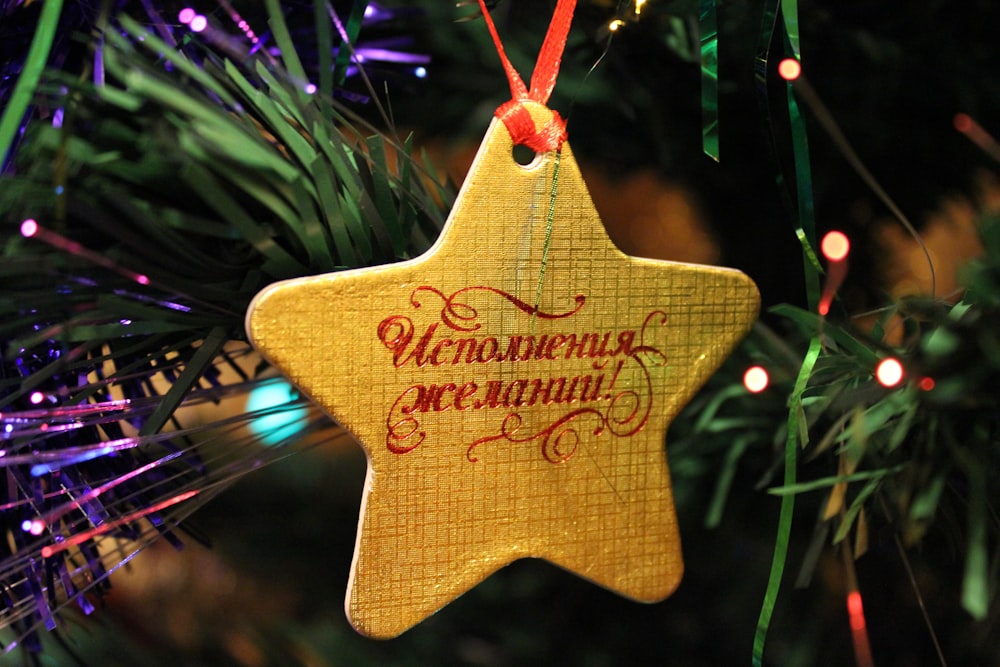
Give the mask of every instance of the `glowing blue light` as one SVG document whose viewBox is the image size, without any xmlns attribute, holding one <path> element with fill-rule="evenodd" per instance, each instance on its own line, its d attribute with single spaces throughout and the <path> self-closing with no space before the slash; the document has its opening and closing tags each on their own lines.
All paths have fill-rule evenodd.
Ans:
<svg viewBox="0 0 1000 667">
<path fill-rule="evenodd" d="M 414 73 L 416 77 L 421 79 L 426 77 L 428 72 L 426 68 L 422 66 L 415 67 Z"/>
<path fill-rule="evenodd" d="M 295 434 L 307 416 L 307 408 L 300 402 L 298 392 L 286 382 L 272 381 L 253 390 L 248 398 L 246 406 L 247 412 L 267 411 L 264 415 L 252 420 L 249 424 L 250 428 L 261 440 L 266 445 L 272 446 L 280 444 Z"/>
</svg>

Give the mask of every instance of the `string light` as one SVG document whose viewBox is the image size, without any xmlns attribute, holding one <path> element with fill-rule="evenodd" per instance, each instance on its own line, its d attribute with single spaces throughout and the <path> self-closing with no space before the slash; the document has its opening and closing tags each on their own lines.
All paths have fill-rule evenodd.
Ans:
<svg viewBox="0 0 1000 667">
<path fill-rule="evenodd" d="M 247 399 L 246 412 L 256 416 L 248 425 L 266 445 L 278 445 L 299 432 L 301 424 L 307 419 L 308 413 L 307 408 L 302 403 L 296 390 L 289 383 L 275 381 L 263 384 L 252 391 Z"/>
<path fill-rule="evenodd" d="M 647 1 L 648 0 L 635 0 L 634 12 L 636 16 L 640 15 Z"/>
<path fill-rule="evenodd" d="M 206 17 L 197 13 L 192 7 L 184 7 L 178 14 L 178 20 L 181 24 L 185 25 L 194 32 L 202 32 L 206 28 L 208 23 Z"/>
<path fill-rule="evenodd" d="M 762 366 L 753 366 L 745 372 L 743 380 L 745 388 L 750 392 L 755 394 L 763 391 L 769 386 L 769 374 Z"/>
<path fill-rule="evenodd" d="M 198 14 L 194 17 L 189 24 L 189 27 L 192 31 L 197 33 L 205 30 L 208 24 L 207 18 L 203 15 Z"/>
<path fill-rule="evenodd" d="M 862 596 L 856 588 L 848 593 L 846 602 L 855 654 L 855 662 L 858 667 L 873 667 L 874 663 L 872 659 L 870 644 L 867 632 L 867 626 L 863 608 Z"/>
<path fill-rule="evenodd" d="M 37 519 L 31 520 L 26 519 L 22 523 L 22 530 L 34 536 L 40 536 L 45 528 L 45 523 Z"/>
<path fill-rule="evenodd" d="M 842 261 L 848 256 L 850 248 L 850 243 L 848 237 L 840 231 L 831 231 L 824 236 L 821 243 L 821 250 L 823 254 L 828 260 L 833 262 Z"/>
<path fill-rule="evenodd" d="M 887 357 L 880 362 L 876 368 L 876 377 L 879 383 L 888 388 L 894 387 L 900 383 L 904 376 L 904 370 L 902 365 L 899 360 L 893 357 Z"/>
<path fill-rule="evenodd" d="M 969 115 L 965 113 L 959 113 L 954 116 L 953 121 L 954 127 L 982 150 L 996 159 L 1000 160 L 1000 145 L 994 137 L 974 119 Z"/>
<path fill-rule="evenodd" d="M 820 244 L 820 250 L 829 263 L 827 276 L 817 309 L 820 315 L 826 316 L 829 312 L 832 301 L 847 275 L 847 259 L 850 249 L 850 243 L 848 237 L 840 231 L 833 230 L 827 233 L 823 238 Z"/>
<path fill-rule="evenodd" d="M 856 631 L 864 629 L 866 625 L 863 609 L 863 604 L 861 596 L 858 591 L 852 591 L 847 598 L 847 604 L 850 620 L 851 628 Z"/>
<path fill-rule="evenodd" d="M 931 391 L 935 388 L 936 384 L 935 380 L 932 377 L 926 376 L 919 381 L 918 385 L 921 390 L 927 392 Z"/>
<path fill-rule="evenodd" d="M 797 60 L 793 58 L 785 58 L 778 64 L 778 72 L 781 77 L 789 82 L 794 81 L 800 77 L 802 70 L 801 63 Z"/>
<path fill-rule="evenodd" d="M 620 29 L 625 26 L 625 22 L 620 19 L 614 19 L 609 23 L 608 28 L 610 32 L 616 32 Z"/>
<path fill-rule="evenodd" d="M 242 31 L 250 42 L 255 45 L 259 44 L 259 39 L 252 29 L 249 24 L 232 6 L 228 0 L 219 0 L 219 3 L 228 14 L 233 23 Z"/>
</svg>

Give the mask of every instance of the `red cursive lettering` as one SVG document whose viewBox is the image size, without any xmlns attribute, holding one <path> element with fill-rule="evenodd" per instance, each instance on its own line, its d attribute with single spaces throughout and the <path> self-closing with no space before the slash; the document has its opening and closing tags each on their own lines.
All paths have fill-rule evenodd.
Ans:
<svg viewBox="0 0 1000 667">
<path fill-rule="evenodd" d="M 486 379 L 411 385 L 399 394 L 386 417 L 386 447 L 395 454 L 408 454 L 427 441 L 428 435 L 422 424 L 434 414 L 452 411 L 505 410 L 494 433 L 473 440 L 465 454 L 472 463 L 479 459 L 478 448 L 485 443 L 539 443 L 544 460 L 558 464 L 572 459 L 582 440 L 608 434 L 621 438 L 632 437 L 646 426 L 654 401 L 650 368 L 667 364 L 667 356 L 653 343 L 655 330 L 666 325 L 667 313 L 657 310 L 648 313 L 639 328 L 602 331 L 529 334 L 488 335 L 476 304 L 470 297 L 474 293 L 496 296 L 526 317 L 553 320 L 571 318 L 585 306 L 587 299 L 581 294 L 574 297 L 574 308 L 555 314 L 531 305 L 502 290 L 486 286 L 471 286 L 447 293 L 426 284 L 411 291 L 410 302 L 414 309 L 423 308 L 422 296 L 429 293 L 442 301 L 438 317 L 419 332 L 413 320 L 405 314 L 394 314 L 380 321 L 376 336 L 390 353 L 393 366 L 398 369 L 408 365 L 418 368 L 462 365 L 475 368 L 494 363 L 521 364 L 534 361 L 555 362 L 590 360 L 591 372 L 543 377 L 514 377 L 504 371 L 504 379 Z M 526 410 L 565 405 L 567 411 L 533 432 L 525 433 Z M 627 384 L 618 380 L 628 365 Z"/>
</svg>

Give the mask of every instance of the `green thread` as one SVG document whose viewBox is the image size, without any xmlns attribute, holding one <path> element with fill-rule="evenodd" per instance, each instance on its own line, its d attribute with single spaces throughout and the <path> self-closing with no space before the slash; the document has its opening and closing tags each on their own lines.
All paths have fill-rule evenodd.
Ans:
<svg viewBox="0 0 1000 667">
<path fill-rule="evenodd" d="M 561 151 L 556 149 L 552 175 L 552 184 L 550 192 L 549 203 L 546 219 L 546 230 L 540 265 L 538 281 L 534 306 L 536 311 L 538 310 L 541 300 L 544 278 L 546 271 L 554 222 L 555 206 L 561 157 Z"/>
</svg>

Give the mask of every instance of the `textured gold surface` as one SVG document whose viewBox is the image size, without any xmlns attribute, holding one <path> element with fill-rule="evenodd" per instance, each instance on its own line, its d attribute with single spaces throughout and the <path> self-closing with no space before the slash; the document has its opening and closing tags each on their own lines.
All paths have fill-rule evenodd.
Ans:
<svg viewBox="0 0 1000 667">
<path fill-rule="evenodd" d="M 362 634 L 388 638 L 406 630 L 511 561 L 524 557 L 542 557 L 602 586 L 641 601 L 657 601 L 672 593 L 684 569 L 663 441 L 668 424 L 748 330 L 758 311 L 759 295 L 751 280 L 738 271 L 625 256 L 608 239 L 568 145 L 524 168 L 511 159 L 511 140 L 503 125 L 493 121 L 439 241 L 424 255 L 404 263 L 287 281 L 266 288 L 255 300 L 248 315 L 248 332 L 261 353 L 359 439 L 370 461 L 346 605 L 349 619 Z M 547 121 L 549 110 L 529 102 L 535 121 Z"/>
</svg>

